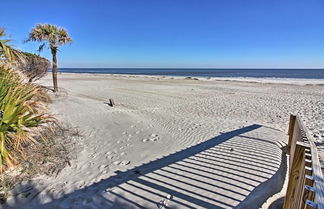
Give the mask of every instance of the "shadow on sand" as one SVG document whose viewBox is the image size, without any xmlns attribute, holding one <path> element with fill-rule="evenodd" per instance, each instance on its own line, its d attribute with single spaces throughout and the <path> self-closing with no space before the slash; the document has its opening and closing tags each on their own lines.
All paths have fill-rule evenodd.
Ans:
<svg viewBox="0 0 324 209">
<path fill-rule="evenodd" d="M 80 209 L 87 208 L 205 208 L 219 209 L 224 208 L 259 208 L 263 202 L 282 187 L 285 174 L 286 160 L 285 155 L 272 139 L 263 139 L 247 133 L 267 127 L 253 124 L 247 127 L 224 133 L 206 141 L 153 161 L 123 172 L 117 171 L 115 175 L 89 186 L 55 198 L 49 191 L 47 195 L 47 204 L 41 201 L 40 195 L 31 195 L 24 206 L 18 205 L 12 208 L 76 208 Z"/>
</svg>

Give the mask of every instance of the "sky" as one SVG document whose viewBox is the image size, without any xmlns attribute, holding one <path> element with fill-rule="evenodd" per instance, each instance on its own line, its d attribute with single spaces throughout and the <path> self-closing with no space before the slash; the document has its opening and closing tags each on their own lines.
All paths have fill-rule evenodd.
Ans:
<svg viewBox="0 0 324 209">
<path fill-rule="evenodd" d="M 34 25 L 38 23 L 51 23 L 66 28 L 73 39 L 73 44 L 61 47 L 58 56 L 59 67 L 139 67 L 202 68 L 324 68 L 324 1 L 320 0 L 54 0 L 1 0 L 0 26 L 5 27 L 7 32 L 13 40 L 12 45 L 22 50 L 35 53 L 38 47 L 39 43 L 23 43 Z M 40 54 L 50 59 L 52 58 L 48 49 Z"/>
</svg>

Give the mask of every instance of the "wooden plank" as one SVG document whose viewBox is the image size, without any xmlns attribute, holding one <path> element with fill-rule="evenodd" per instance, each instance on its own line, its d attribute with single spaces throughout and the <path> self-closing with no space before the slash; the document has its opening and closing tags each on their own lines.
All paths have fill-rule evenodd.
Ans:
<svg viewBox="0 0 324 209">
<path fill-rule="evenodd" d="M 305 209 L 314 209 L 318 208 L 316 203 L 312 202 L 314 201 L 307 200 L 306 202 Z"/>
<path fill-rule="evenodd" d="M 283 209 L 297 209 L 294 206 L 296 203 L 297 205 L 295 197 L 301 196 L 300 195 L 300 191 L 298 191 L 298 190 L 300 186 L 300 179 L 303 172 L 304 167 L 303 163 L 305 158 L 305 148 L 309 147 L 308 146 L 304 146 L 304 143 L 297 142 L 295 147 L 294 156 L 292 161 L 292 165 L 290 171 L 291 171 L 289 176 L 288 187 L 286 192 L 286 196 Z"/>
<path fill-rule="evenodd" d="M 306 142 L 297 141 L 297 146 L 302 146 L 304 149 L 303 157 L 302 159 L 299 163 L 299 175 L 297 183 L 295 188 L 294 201 L 293 208 L 300 208 L 300 206 L 304 207 L 303 198 L 304 189 L 305 181 L 305 172 L 307 172 L 307 174 L 312 174 L 306 171 L 312 169 L 306 169 L 309 167 L 305 166 L 305 150 L 309 149 L 309 144 L 305 143 Z M 306 199 L 305 200 L 306 202 Z"/>
<path fill-rule="evenodd" d="M 299 163 L 300 167 L 299 168 L 299 175 L 295 188 L 295 193 L 293 198 L 294 202 L 293 207 L 295 209 L 299 208 L 299 207 L 302 203 L 303 195 L 304 191 L 305 175 L 305 156 L 303 152 L 303 157 L 302 159 Z M 297 146 L 299 146 L 298 144 Z"/>
<path fill-rule="evenodd" d="M 312 153 L 312 165 L 314 181 L 314 186 L 316 190 L 315 194 L 316 198 L 317 206 L 318 209 L 324 209 L 324 183 L 319 160 L 316 146 L 313 141 L 311 141 Z"/>
<path fill-rule="evenodd" d="M 312 155 L 308 153 L 305 153 L 305 159 L 307 159 L 311 160 Z"/>
<path fill-rule="evenodd" d="M 312 176 L 313 175 L 313 171 L 312 167 L 305 166 L 305 174 L 308 175 Z"/>
<path fill-rule="evenodd" d="M 299 123 L 301 129 L 304 130 L 306 137 L 308 138 L 311 150 L 312 160 L 312 174 L 314 179 L 315 195 L 315 201 L 318 209 L 324 209 L 324 182 L 320 164 L 318 156 L 318 152 L 312 135 L 305 130 L 307 130 L 303 123 L 301 121 L 299 117 L 295 120 Z"/>
<path fill-rule="evenodd" d="M 298 120 L 296 118 L 294 128 L 291 140 L 290 146 L 290 150 L 289 155 L 290 153 L 289 159 L 290 171 L 292 167 L 292 161 L 294 158 L 295 149 L 297 141 L 298 142 L 303 142 L 303 137 L 305 136 L 303 132 L 300 128 L 300 124 Z M 309 147 L 310 146 L 306 147 L 309 148 Z"/>
<path fill-rule="evenodd" d="M 306 156 L 305 159 L 305 166 L 312 167 L 312 161 L 310 159 L 306 159 Z"/>
<path fill-rule="evenodd" d="M 314 185 L 314 180 L 313 176 L 307 175 L 305 175 L 305 185 L 312 186 Z"/>
<path fill-rule="evenodd" d="M 299 208 L 304 208 L 306 204 L 306 201 L 309 200 L 313 201 L 314 199 L 315 192 L 315 188 L 307 185 L 305 185 L 303 189 L 302 195 L 301 199 L 302 198 L 300 202 Z"/>
<path fill-rule="evenodd" d="M 288 151 L 287 151 L 289 155 L 290 153 L 292 140 L 294 128 L 296 119 L 296 116 L 291 114 L 290 117 L 288 132 L 289 137 L 288 142 L 288 148 L 287 146 Z"/>
<path fill-rule="evenodd" d="M 115 103 L 113 99 L 111 98 L 110 97 L 109 102 L 110 106 L 113 107 L 115 106 Z"/>
<path fill-rule="evenodd" d="M 290 114 L 289 124 L 288 133 L 289 136 L 292 135 L 296 119 L 296 115 Z"/>
<path fill-rule="evenodd" d="M 315 191 L 317 190 L 313 187 L 307 185 L 306 184 L 304 188 L 306 188 L 304 189 L 308 191 L 308 194 L 307 199 L 313 201 L 314 201 L 315 195 Z"/>
<path fill-rule="evenodd" d="M 288 153 L 290 154 L 289 163 L 290 167 L 289 174 L 289 180 L 284 205 L 284 209 L 315 208 L 324 209 L 324 182 L 316 146 L 313 137 L 309 134 L 300 117 L 291 115 L 288 131 L 289 138 L 288 143 Z"/>
</svg>

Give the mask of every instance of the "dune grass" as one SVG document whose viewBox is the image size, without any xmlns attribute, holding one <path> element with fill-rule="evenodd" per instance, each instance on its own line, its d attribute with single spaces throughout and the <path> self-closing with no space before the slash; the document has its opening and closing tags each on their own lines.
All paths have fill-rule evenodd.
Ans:
<svg viewBox="0 0 324 209">
<path fill-rule="evenodd" d="M 0 65 L 0 172 L 18 163 L 17 157 L 26 158 L 24 147 L 30 143 L 37 143 L 36 137 L 43 138 L 40 132 L 40 127 L 55 121 L 51 116 L 44 114 L 43 105 L 40 98 L 41 96 L 41 91 L 39 87 L 30 83 L 26 83 L 21 79 L 20 75 L 15 72 L 6 65 Z"/>
</svg>

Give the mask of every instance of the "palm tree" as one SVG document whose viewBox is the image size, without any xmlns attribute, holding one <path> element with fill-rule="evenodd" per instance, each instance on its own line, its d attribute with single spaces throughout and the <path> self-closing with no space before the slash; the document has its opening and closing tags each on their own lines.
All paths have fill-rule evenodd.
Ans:
<svg viewBox="0 0 324 209">
<path fill-rule="evenodd" d="M 57 59 L 56 55 L 58 50 L 58 47 L 64 45 L 68 43 L 72 43 L 72 39 L 71 38 L 65 29 L 58 26 L 53 25 L 49 24 L 37 24 L 32 30 L 29 34 L 29 36 L 26 42 L 30 41 L 34 41 L 42 43 L 39 47 L 38 51 L 41 52 L 48 43 L 52 56 L 52 72 L 53 78 L 54 92 L 58 92 L 57 75 Z"/>
</svg>

